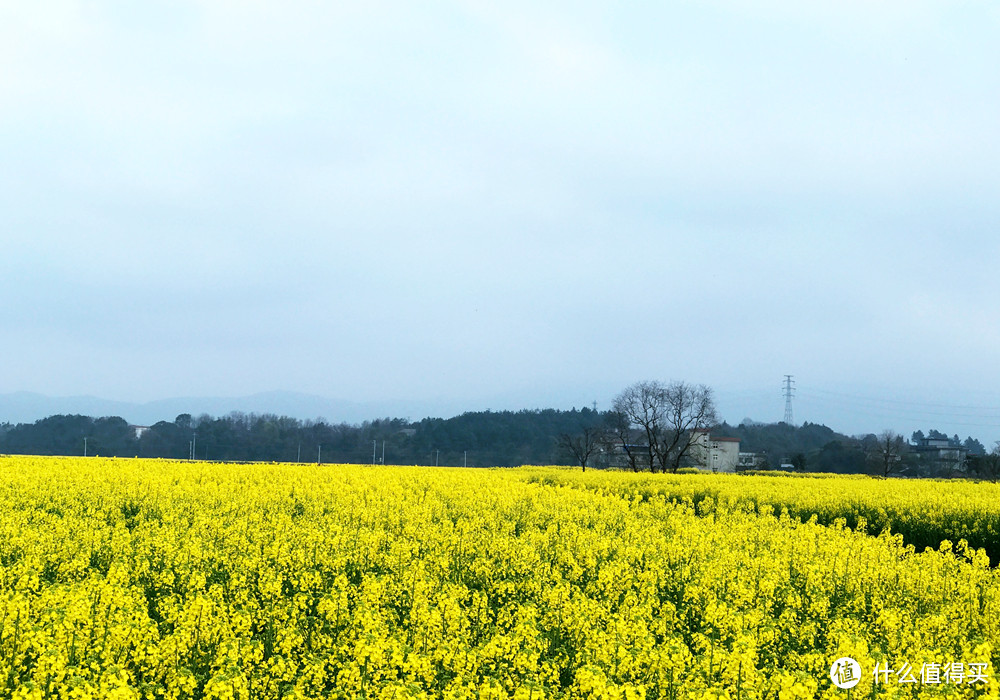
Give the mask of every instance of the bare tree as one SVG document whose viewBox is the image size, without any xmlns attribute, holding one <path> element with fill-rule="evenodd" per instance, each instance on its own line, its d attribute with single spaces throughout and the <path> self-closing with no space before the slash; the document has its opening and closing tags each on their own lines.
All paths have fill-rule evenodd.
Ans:
<svg viewBox="0 0 1000 700">
<path fill-rule="evenodd" d="M 638 471 L 637 453 L 633 441 L 633 431 L 630 420 L 623 413 L 613 410 L 608 412 L 606 420 L 606 428 L 603 432 L 602 439 L 605 447 L 609 454 L 613 454 L 619 450 L 626 458 L 629 467 L 634 473 Z"/>
<path fill-rule="evenodd" d="M 666 385 L 656 381 L 643 381 L 629 386 L 616 397 L 613 410 L 645 439 L 644 452 L 650 471 L 676 471 L 689 458 L 698 439 L 698 431 L 706 431 L 717 423 L 717 416 L 711 389 L 704 385 L 691 385 L 677 380 Z"/>
<path fill-rule="evenodd" d="M 559 447 L 581 465 L 584 472 L 589 460 L 599 449 L 601 445 L 601 430 L 597 427 L 585 427 L 575 434 L 567 433 L 562 433 L 557 436 L 557 443 Z"/>
<path fill-rule="evenodd" d="M 675 473 L 689 457 L 695 445 L 699 431 L 707 431 L 718 423 L 718 419 L 712 390 L 704 385 L 693 385 L 678 381 L 673 381 L 665 388 L 664 397 L 665 410 L 661 426 L 661 438 L 657 445 L 657 458 L 664 473 L 668 468 Z"/>
<path fill-rule="evenodd" d="M 890 474 L 901 471 L 904 463 L 903 458 L 908 449 L 908 445 L 902 436 L 891 430 L 884 430 L 878 435 L 869 435 L 863 441 L 867 459 L 874 469 L 884 477 L 888 477 Z"/>
<path fill-rule="evenodd" d="M 645 453 L 645 460 L 651 472 L 655 470 L 656 443 L 660 438 L 660 425 L 663 419 L 664 401 L 664 386 L 656 381 L 642 381 L 631 385 L 622 391 L 613 401 L 613 411 L 623 416 L 630 428 L 638 432 L 646 441 L 642 449 Z"/>
</svg>

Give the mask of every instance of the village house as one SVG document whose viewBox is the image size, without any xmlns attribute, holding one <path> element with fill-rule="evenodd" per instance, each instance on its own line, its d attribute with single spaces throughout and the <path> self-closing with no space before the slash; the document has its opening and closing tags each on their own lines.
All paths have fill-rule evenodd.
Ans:
<svg viewBox="0 0 1000 700">
<path fill-rule="evenodd" d="M 964 470 L 966 466 L 968 451 L 965 447 L 945 437 L 920 437 L 910 449 L 918 456 L 921 461 L 939 471 L 946 472 L 954 472 Z"/>
<path fill-rule="evenodd" d="M 692 438 L 691 453 L 693 466 L 715 472 L 734 472 L 739 464 L 740 454 L 740 439 L 733 437 L 712 437 L 708 429 L 696 429 Z"/>
</svg>

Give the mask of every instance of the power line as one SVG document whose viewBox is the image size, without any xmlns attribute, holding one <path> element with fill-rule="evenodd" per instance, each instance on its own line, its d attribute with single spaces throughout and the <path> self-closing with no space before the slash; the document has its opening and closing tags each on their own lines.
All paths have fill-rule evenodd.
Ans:
<svg viewBox="0 0 1000 700">
<path fill-rule="evenodd" d="M 833 405 L 881 413 L 886 412 L 896 415 L 942 417 L 940 418 L 961 417 L 976 418 L 1000 421 L 1000 407 L 951 406 L 957 410 L 937 411 L 923 408 L 949 408 L 947 404 L 924 403 L 867 397 L 815 390 L 801 393 L 802 398 Z"/>
<path fill-rule="evenodd" d="M 906 421 L 912 423 L 943 423 L 956 427 L 1000 428 L 1000 416 L 977 413 L 944 412 L 921 410 L 920 405 L 909 402 L 894 402 L 900 405 L 878 405 L 878 400 L 865 397 L 849 397 L 845 395 L 823 396 L 804 391 L 799 397 L 824 405 L 844 410 L 851 410 L 854 414 L 875 418 Z M 955 417 L 978 419 L 984 422 L 955 421 Z M 903 409 L 904 404 L 909 410 Z M 936 404 L 923 404 L 934 406 Z"/>
<path fill-rule="evenodd" d="M 910 406 L 916 405 L 940 408 L 991 411 L 995 411 L 1000 412 L 1000 405 L 982 406 L 963 404 L 950 404 L 931 402 L 925 402 L 908 399 L 893 399 L 881 397 L 863 396 L 814 388 L 809 390 L 809 393 L 825 394 L 831 396 L 872 402 L 898 404 Z"/>
</svg>

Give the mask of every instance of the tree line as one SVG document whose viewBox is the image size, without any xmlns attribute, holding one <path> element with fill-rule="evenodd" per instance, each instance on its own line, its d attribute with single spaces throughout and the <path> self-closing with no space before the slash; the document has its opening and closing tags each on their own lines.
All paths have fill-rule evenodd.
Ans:
<svg viewBox="0 0 1000 700">
<path fill-rule="evenodd" d="M 635 471 L 672 472 L 695 464 L 695 442 L 699 432 L 710 430 L 713 436 L 739 438 L 741 453 L 754 453 L 753 469 L 793 468 L 800 471 L 920 476 L 949 476 L 957 466 L 929 458 L 917 448 L 926 437 L 965 450 L 961 472 L 993 479 L 1000 479 L 1000 447 L 988 452 L 977 440 L 946 435 L 935 430 L 914 432 L 910 442 L 893 432 L 848 437 L 820 424 L 761 423 L 747 419 L 735 426 L 719 420 L 711 388 L 682 382 L 641 381 L 623 389 L 606 412 L 589 408 L 467 412 L 451 418 L 427 418 L 417 421 L 390 417 L 354 424 L 299 419 L 271 414 L 233 413 L 222 417 L 181 415 L 139 430 L 120 417 L 95 418 L 81 415 L 55 415 L 30 423 L 0 425 L 0 454 L 76 455 L 250 461 L 399 464 L 484 467 L 544 464 L 623 468 Z"/>
<path fill-rule="evenodd" d="M 399 418 L 383 418 L 356 424 L 309 420 L 266 414 L 233 413 L 223 417 L 179 415 L 172 421 L 162 421 L 139 430 L 120 417 L 95 418 L 81 415 L 57 415 L 22 424 L 0 424 L 0 454 L 75 455 L 249 461 L 348 463 L 379 463 L 454 466 L 516 466 L 524 464 L 572 464 L 559 447 L 556 436 L 601 422 L 604 414 L 589 408 L 567 410 L 545 409 L 538 410 L 469 412 L 452 418 L 426 418 L 415 422 Z"/>
</svg>

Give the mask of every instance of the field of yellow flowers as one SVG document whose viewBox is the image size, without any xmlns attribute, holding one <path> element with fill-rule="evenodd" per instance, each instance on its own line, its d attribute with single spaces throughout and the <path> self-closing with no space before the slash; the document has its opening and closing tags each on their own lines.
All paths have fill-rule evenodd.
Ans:
<svg viewBox="0 0 1000 700">
<path fill-rule="evenodd" d="M 661 495 L 672 501 L 698 505 L 704 498 L 729 508 L 747 507 L 787 513 L 804 521 L 815 516 L 820 524 L 832 524 L 841 519 L 852 529 L 861 527 L 876 535 L 887 529 L 903 536 L 904 541 L 919 550 L 938 547 L 943 540 L 966 541 L 971 548 L 984 548 L 995 565 L 1000 559 L 1000 483 L 958 480 L 902 479 L 875 479 L 860 475 L 842 476 L 819 473 L 801 474 L 774 471 L 765 478 L 751 478 L 742 474 L 614 474 L 590 471 L 585 476 L 570 472 L 541 469 L 528 477 L 537 483 L 564 484 L 631 495 Z"/>
<path fill-rule="evenodd" d="M 149 460 L 0 457 L 0 697 L 29 698 L 743 698 L 999 697 L 994 670 L 1000 645 L 1000 581 L 985 552 L 948 541 L 918 552 L 899 535 L 849 527 L 826 511 L 801 520 L 761 499 L 736 498 L 738 484 L 749 493 L 777 488 L 793 503 L 797 487 L 803 503 L 882 498 L 887 514 L 921 510 L 919 483 L 900 495 L 871 485 L 891 482 L 685 475 L 658 482 L 659 475 L 580 473 L 562 469 L 473 470 L 339 465 L 219 464 Z M 861 679 L 849 691 L 834 686 L 830 666 L 843 656 L 858 661 Z M 987 490 L 978 507 L 985 514 L 1000 508 Z M 928 503 L 949 485 L 927 483 Z"/>
</svg>

